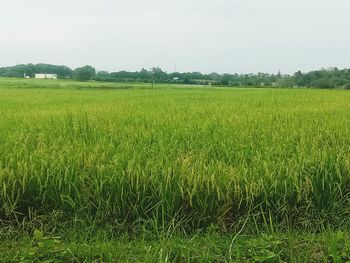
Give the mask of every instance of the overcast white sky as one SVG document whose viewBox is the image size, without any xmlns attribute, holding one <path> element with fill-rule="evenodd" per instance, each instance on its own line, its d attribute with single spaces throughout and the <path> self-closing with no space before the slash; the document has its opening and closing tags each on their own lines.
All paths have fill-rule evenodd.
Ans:
<svg viewBox="0 0 350 263">
<path fill-rule="evenodd" d="M 0 66 L 13 65 L 17 63 L 50 63 L 75 67 L 87 64 L 91 64 L 99 70 L 136 70 L 158 66 L 170 72 L 174 71 L 176 61 L 178 71 L 191 71 L 231 73 L 266 72 L 274 73 L 280 70 L 284 73 L 291 73 L 298 70 L 307 71 L 324 67 L 336 66 L 340 68 L 350 67 L 350 0 L 171 0 L 30 0 L 0 1 Z"/>
</svg>

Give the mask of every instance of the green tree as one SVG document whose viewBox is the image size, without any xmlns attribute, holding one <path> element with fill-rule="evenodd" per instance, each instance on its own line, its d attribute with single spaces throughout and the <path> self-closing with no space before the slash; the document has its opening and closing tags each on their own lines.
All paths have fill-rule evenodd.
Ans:
<svg viewBox="0 0 350 263">
<path fill-rule="evenodd" d="M 77 68 L 73 71 L 73 75 L 74 79 L 81 81 L 87 81 L 93 79 L 96 75 L 96 69 L 91 66 L 88 65 L 83 67 Z"/>
</svg>

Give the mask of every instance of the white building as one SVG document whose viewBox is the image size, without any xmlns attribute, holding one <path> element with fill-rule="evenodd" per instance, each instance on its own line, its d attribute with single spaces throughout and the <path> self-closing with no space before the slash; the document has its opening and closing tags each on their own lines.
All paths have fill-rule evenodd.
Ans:
<svg viewBox="0 0 350 263">
<path fill-rule="evenodd" d="M 35 74 L 35 78 L 38 79 L 57 79 L 57 74 Z"/>
</svg>

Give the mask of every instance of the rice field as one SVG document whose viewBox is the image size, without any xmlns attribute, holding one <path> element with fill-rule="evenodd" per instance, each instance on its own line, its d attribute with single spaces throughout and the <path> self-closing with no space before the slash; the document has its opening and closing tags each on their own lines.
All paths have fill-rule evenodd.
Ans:
<svg viewBox="0 0 350 263">
<path fill-rule="evenodd" d="M 71 227 L 78 223 L 86 227 L 108 226 L 114 231 L 132 233 L 144 229 L 155 232 L 170 231 L 187 234 L 213 228 L 222 233 L 273 231 L 321 231 L 328 228 L 348 229 L 350 190 L 350 92 L 343 90 L 222 88 L 162 85 L 136 84 L 77 83 L 66 81 L 47 81 L 2 79 L 0 83 L 0 219 L 3 225 L 21 226 L 28 222 L 60 228 Z"/>
</svg>

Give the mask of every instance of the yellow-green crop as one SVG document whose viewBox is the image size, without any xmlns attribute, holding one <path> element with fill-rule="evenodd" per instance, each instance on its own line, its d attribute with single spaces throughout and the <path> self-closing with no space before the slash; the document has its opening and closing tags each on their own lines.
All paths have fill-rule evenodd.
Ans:
<svg viewBox="0 0 350 263">
<path fill-rule="evenodd" d="M 130 226 L 136 223 L 152 223 L 152 227 L 161 228 L 172 223 L 188 229 L 198 229 L 213 225 L 228 228 L 248 217 L 253 227 L 276 224 L 291 227 L 315 228 L 315 222 L 325 225 L 343 224 L 350 215 L 349 205 L 350 193 L 350 92 L 342 90 L 240 89 L 167 86 L 155 86 L 136 84 L 114 84 L 80 83 L 60 81 L 35 81 L 1 80 L 0 88 L 0 220 L 19 222 L 34 215 L 47 215 L 59 211 L 64 221 L 74 218 L 85 222 L 118 223 Z"/>
</svg>

